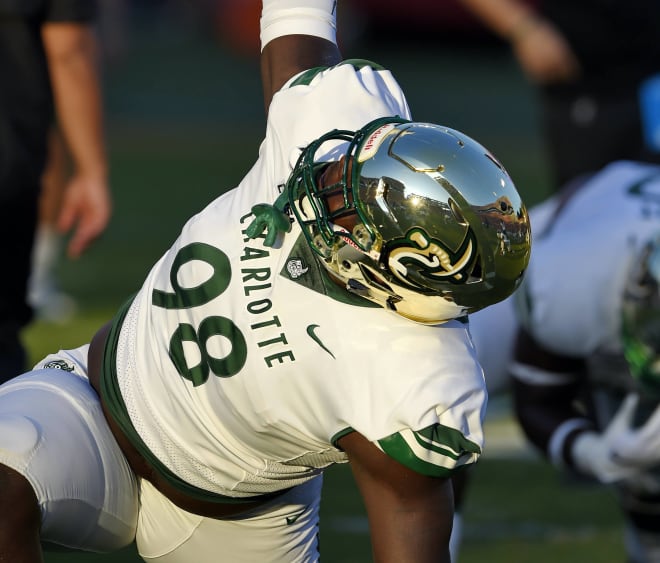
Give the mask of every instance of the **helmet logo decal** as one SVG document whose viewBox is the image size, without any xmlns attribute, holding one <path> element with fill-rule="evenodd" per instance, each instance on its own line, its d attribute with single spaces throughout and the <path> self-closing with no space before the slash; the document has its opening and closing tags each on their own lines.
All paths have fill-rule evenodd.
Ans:
<svg viewBox="0 0 660 563">
<path fill-rule="evenodd" d="M 291 279 L 297 279 L 301 277 L 308 272 L 309 268 L 305 262 L 302 258 L 291 258 L 286 264 L 286 269 Z"/>
<path fill-rule="evenodd" d="M 363 145 L 357 160 L 359 162 L 363 162 L 376 154 L 381 144 L 388 134 L 397 124 L 389 123 L 378 128 L 371 134 Z"/>
<path fill-rule="evenodd" d="M 412 228 L 404 238 L 394 240 L 388 245 L 390 249 L 387 261 L 390 269 L 397 278 L 408 285 L 419 286 L 420 284 L 410 279 L 409 268 L 423 276 L 437 281 L 444 280 L 456 283 L 464 283 L 468 280 L 469 269 L 473 263 L 476 256 L 476 247 L 472 230 L 468 230 L 465 237 L 457 251 L 453 252 L 440 241 L 431 237 L 422 228 Z"/>
</svg>

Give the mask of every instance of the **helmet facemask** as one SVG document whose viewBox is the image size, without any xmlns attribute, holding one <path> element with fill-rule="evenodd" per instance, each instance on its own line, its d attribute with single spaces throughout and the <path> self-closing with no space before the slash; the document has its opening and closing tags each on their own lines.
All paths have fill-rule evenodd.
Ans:
<svg viewBox="0 0 660 563">
<path fill-rule="evenodd" d="M 622 337 L 625 356 L 633 376 L 640 384 L 644 392 L 654 397 L 660 397 L 660 235 L 647 244 L 632 271 L 625 289 L 622 305 Z"/>
<path fill-rule="evenodd" d="M 302 152 L 287 183 L 290 205 L 310 245 L 321 258 L 329 258 L 337 244 L 352 244 L 362 252 L 377 260 L 379 255 L 380 239 L 378 232 L 374 230 L 364 214 L 358 197 L 352 186 L 360 185 L 359 166 L 354 166 L 356 152 L 368 133 L 380 125 L 395 123 L 406 123 L 406 120 L 389 117 L 372 122 L 372 127 L 366 127 L 356 132 L 339 130 L 332 131 L 313 142 Z M 319 179 L 332 161 L 320 162 L 316 159 L 318 153 L 329 144 L 348 145 L 338 160 L 341 164 L 341 177 L 335 182 L 325 185 L 320 185 Z M 350 223 L 357 223 L 356 228 L 349 230 L 339 225 L 338 221 L 352 216 L 356 219 Z"/>
</svg>

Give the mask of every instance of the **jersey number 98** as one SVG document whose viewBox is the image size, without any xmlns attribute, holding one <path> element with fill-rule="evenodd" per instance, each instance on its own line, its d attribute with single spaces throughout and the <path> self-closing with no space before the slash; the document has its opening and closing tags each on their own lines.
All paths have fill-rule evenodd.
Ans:
<svg viewBox="0 0 660 563">
<path fill-rule="evenodd" d="M 221 316 L 215 315 L 204 318 L 197 329 L 188 323 L 180 323 L 170 338 L 169 349 L 169 356 L 180 375 L 197 386 L 207 382 L 210 372 L 219 377 L 231 377 L 240 371 L 244 365 L 247 357 L 247 348 L 246 341 L 241 331 L 231 319 Z M 192 243 L 181 248 L 175 257 L 170 271 L 170 281 L 173 291 L 169 292 L 154 289 L 152 296 L 152 305 L 168 309 L 186 309 L 205 305 L 223 293 L 229 285 L 231 278 L 231 268 L 228 257 L 222 250 L 204 243 Z M 204 281 L 195 287 L 183 287 L 179 284 L 178 277 L 179 270 L 191 261 L 201 261 L 211 267 L 213 273 Z M 223 337 L 231 343 L 230 351 L 222 358 L 216 358 L 208 352 L 208 343 L 210 339 L 218 336 Z M 200 362 L 192 367 L 188 366 L 184 349 L 185 343 L 192 343 L 197 347 L 201 356 Z"/>
</svg>

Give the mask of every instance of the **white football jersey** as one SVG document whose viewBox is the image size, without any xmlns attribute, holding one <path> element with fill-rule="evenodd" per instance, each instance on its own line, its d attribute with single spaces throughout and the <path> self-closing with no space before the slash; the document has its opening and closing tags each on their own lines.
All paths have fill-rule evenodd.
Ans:
<svg viewBox="0 0 660 563">
<path fill-rule="evenodd" d="M 515 296 L 519 308 L 521 322 L 541 345 L 554 352 L 570 356 L 585 357 L 596 351 L 615 352 L 621 351 L 620 328 L 620 314 L 623 291 L 630 265 L 646 242 L 660 230 L 660 166 L 621 161 L 610 165 L 594 176 L 564 205 L 557 195 L 529 213 L 534 237 L 530 262 L 522 286 Z"/>
<path fill-rule="evenodd" d="M 335 441 L 355 429 L 403 464 L 425 474 L 445 476 L 458 467 L 475 462 L 482 449 L 482 419 L 486 403 L 483 376 L 464 322 L 453 321 L 434 327 L 416 324 L 352 295 L 330 282 L 306 243 L 297 224 L 272 248 L 264 246 L 264 236 L 252 240 L 246 236 L 254 204 L 274 202 L 304 146 L 333 128 L 355 130 L 377 117 L 395 115 L 410 118 L 404 95 L 388 71 L 354 63 L 299 76 L 274 96 L 258 161 L 237 188 L 220 197 L 187 222 L 173 246 L 153 267 L 139 293 L 116 321 L 110 365 L 104 375 L 104 387 L 117 387 L 112 409 L 143 454 L 162 471 L 202 491 L 232 497 L 247 497 L 281 490 L 310 479 L 328 464 L 347 461 Z"/>
</svg>

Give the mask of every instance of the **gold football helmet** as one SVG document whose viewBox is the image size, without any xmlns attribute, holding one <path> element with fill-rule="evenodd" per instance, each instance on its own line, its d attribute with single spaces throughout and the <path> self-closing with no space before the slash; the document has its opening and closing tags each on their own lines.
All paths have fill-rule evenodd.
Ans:
<svg viewBox="0 0 660 563">
<path fill-rule="evenodd" d="M 518 287 L 529 260 L 531 242 L 530 225 L 526 209 L 511 179 L 499 161 L 486 149 L 466 135 L 447 127 L 389 117 L 377 120 L 354 132 L 335 130 L 312 142 L 302 153 L 287 183 L 289 204 L 308 241 L 329 273 L 344 284 L 348 290 L 412 320 L 427 324 L 436 324 L 474 312 L 506 298 Z M 341 181 L 324 186 L 319 179 L 328 163 L 317 161 L 319 153 L 327 153 L 329 145 L 333 160 L 344 155 Z M 351 231 L 339 225 L 350 219 Z"/>
</svg>

